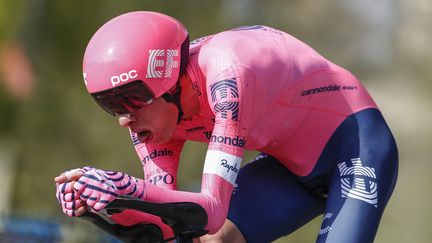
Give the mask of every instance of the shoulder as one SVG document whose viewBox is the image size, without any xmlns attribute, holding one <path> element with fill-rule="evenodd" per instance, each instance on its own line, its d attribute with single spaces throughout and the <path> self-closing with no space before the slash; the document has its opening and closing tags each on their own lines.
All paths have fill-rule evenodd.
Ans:
<svg viewBox="0 0 432 243">
<path fill-rule="evenodd" d="M 200 53 L 200 61 L 204 62 L 212 59 L 208 57 L 226 56 L 229 53 L 231 57 L 234 50 L 233 47 L 234 42 L 235 44 L 235 38 L 233 38 L 232 33 L 229 31 L 223 31 L 225 32 L 221 32 L 214 35 L 203 43 Z"/>
<path fill-rule="evenodd" d="M 231 31 L 225 31 L 216 34 L 212 36 L 202 44 L 198 58 L 198 64 L 201 70 L 208 81 L 214 81 L 214 79 L 229 78 L 233 78 L 232 72 L 237 69 L 242 60 L 241 56 L 238 55 L 239 52 L 238 43 L 240 43 L 236 34 Z"/>
<path fill-rule="evenodd" d="M 257 63 L 261 64 L 263 57 L 267 59 L 280 59 L 282 50 L 286 49 L 287 41 L 291 41 L 287 34 L 283 32 L 266 26 L 258 25 L 254 26 L 245 26 L 221 32 L 213 35 L 202 44 L 199 57 L 199 64 L 206 72 L 208 68 L 222 69 L 236 65 L 240 65 L 248 67 L 256 66 Z"/>
</svg>

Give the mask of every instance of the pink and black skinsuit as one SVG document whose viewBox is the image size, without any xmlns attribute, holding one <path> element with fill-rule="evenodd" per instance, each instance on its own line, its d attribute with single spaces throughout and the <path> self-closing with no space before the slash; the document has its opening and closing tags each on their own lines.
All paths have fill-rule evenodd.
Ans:
<svg viewBox="0 0 432 243">
<path fill-rule="evenodd" d="M 191 43 L 187 70 L 200 103 L 200 113 L 189 119 L 184 119 L 179 123 L 174 135 L 168 143 L 161 145 L 139 143 L 135 134 L 131 134 L 137 152 L 142 162 L 147 188 L 144 200 L 156 202 L 196 202 L 206 210 L 209 220 L 207 228 L 213 234 L 220 228 L 227 217 L 237 226 L 248 242 L 269 242 L 292 232 L 320 214 L 324 214 L 321 229 L 317 229 L 317 242 L 373 242 L 381 216 L 396 183 L 398 163 L 397 148 L 392 135 L 375 103 L 362 85 L 351 73 L 327 60 L 305 44 L 284 32 L 266 26 L 248 26 L 197 39 Z M 209 144 L 204 166 L 200 193 L 176 191 L 176 176 L 180 154 L 185 140 L 201 141 Z M 262 152 L 255 160 L 241 168 L 244 149 Z"/>
</svg>

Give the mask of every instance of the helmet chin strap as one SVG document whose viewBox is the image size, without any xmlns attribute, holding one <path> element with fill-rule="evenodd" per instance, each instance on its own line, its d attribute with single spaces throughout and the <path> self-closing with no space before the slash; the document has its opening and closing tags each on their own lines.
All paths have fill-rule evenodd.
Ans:
<svg viewBox="0 0 432 243">
<path fill-rule="evenodd" d="M 163 98 L 164 98 L 166 102 L 175 104 L 178 110 L 178 117 L 177 124 L 179 124 L 183 117 L 184 113 L 180 102 L 181 92 L 181 87 L 178 81 L 173 92 L 169 93 L 168 92 L 163 94 L 162 97 Z"/>
</svg>

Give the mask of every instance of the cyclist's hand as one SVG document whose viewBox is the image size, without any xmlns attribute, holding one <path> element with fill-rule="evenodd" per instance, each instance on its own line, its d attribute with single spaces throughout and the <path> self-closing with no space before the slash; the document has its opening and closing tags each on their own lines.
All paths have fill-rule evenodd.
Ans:
<svg viewBox="0 0 432 243">
<path fill-rule="evenodd" d="M 63 183 L 77 180 L 85 173 L 85 169 L 77 168 L 78 169 L 74 169 L 67 171 L 64 172 L 58 176 L 54 178 L 55 182 L 59 184 L 59 183 Z"/>
<path fill-rule="evenodd" d="M 121 195 L 127 195 L 138 198 L 142 198 L 145 190 L 145 185 L 144 181 L 120 172 L 98 169 L 90 167 L 85 167 L 81 169 L 86 172 L 79 178 L 77 182 L 72 185 L 75 192 L 81 199 L 85 201 L 87 205 L 96 211 L 100 211 L 109 203 Z"/>
<path fill-rule="evenodd" d="M 66 215 L 74 217 L 75 216 L 79 216 L 86 211 L 85 203 L 73 190 L 73 185 L 84 172 L 80 169 L 75 169 L 64 172 L 55 178 L 56 186 L 57 189 L 56 194 L 57 199 L 62 208 L 63 211 Z"/>
<path fill-rule="evenodd" d="M 59 183 L 56 184 L 57 188 L 56 196 L 58 201 L 61 206 L 64 213 L 65 214 L 72 217 L 79 216 L 83 214 L 86 210 L 86 206 L 85 201 L 84 201 L 74 192 L 72 188 L 74 183 L 77 183 L 74 181 L 69 181 L 71 182 Z"/>
</svg>

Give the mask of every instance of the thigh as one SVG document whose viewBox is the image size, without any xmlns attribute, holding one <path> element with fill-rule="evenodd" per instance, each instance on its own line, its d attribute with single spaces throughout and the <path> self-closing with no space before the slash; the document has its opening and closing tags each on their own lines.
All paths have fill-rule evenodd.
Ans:
<svg viewBox="0 0 432 243">
<path fill-rule="evenodd" d="M 323 222 L 316 242 L 373 242 L 383 211 L 393 191 L 396 181 L 398 166 L 398 158 L 396 145 L 392 135 L 385 122 L 378 110 L 368 110 L 354 115 L 356 126 L 355 133 L 351 136 L 355 141 L 347 142 L 348 146 L 341 152 L 330 179 L 329 192 Z"/>
<path fill-rule="evenodd" d="M 228 217 L 237 227 L 243 235 L 247 242 L 270 242 L 280 237 L 288 234 L 292 232 L 308 222 L 323 212 L 325 203 L 323 199 L 315 196 L 304 187 L 298 183 L 295 176 L 285 167 L 272 157 L 261 154 L 256 160 L 243 167 L 240 171 L 236 181 L 237 185 L 234 190 L 230 203 Z"/>
</svg>

